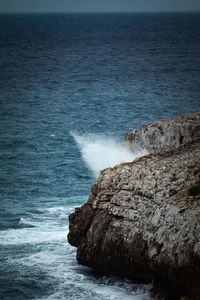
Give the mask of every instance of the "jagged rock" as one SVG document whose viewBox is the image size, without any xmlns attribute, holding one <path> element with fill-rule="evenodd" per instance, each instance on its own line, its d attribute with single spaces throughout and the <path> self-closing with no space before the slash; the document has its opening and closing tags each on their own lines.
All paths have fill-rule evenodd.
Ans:
<svg viewBox="0 0 200 300">
<path fill-rule="evenodd" d="M 176 149 L 182 146 L 188 145 L 192 143 L 200 140 L 200 112 L 196 112 L 184 117 L 176 118 L 177 119 L 164 120 L 143 126 L 141 129 L 129 132 L 125 137 L 126 143 L 132 150 L 144 148 L 150 152 L 155 152 L 168 151 Z"/>
<path fill-rule="evenodd" d="M 200 291 L 200 159 L 200 143 L 196 139 L 197 134 L 194 139 L 188 139 L 188 145 L 172 151 L 150 154 L 129 163 L 124 163 L 102 171 L 97 182 L 93 187 L 91 195 L 87 203 L 70 216 L 70 231 L 68 237 L 69 242 L 78 248 L 77 253 L 78 262 L 101 272 L 114 273 L 123 276 L 127 276 L 140 281 L 149 281 L 153 278 L 162 286 L 170 288 L 171 293 L 169 299 L 177 299 L 181 296 L 191 297 L 193 299 L 199 299 Z M 177 119 L 172 122 L 174 128 Z M 197 127 L 193 125 L 195 132 Z"/>
</svg>

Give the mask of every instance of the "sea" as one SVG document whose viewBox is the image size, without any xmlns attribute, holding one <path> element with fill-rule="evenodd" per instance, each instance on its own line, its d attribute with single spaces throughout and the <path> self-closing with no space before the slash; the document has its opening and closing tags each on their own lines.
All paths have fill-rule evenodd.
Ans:
<svg viewBox="0 0 200 300">
<path fill-rule="evenodd" d="M 68 215 L 88 200 L 92 186 L 95 182 L 101 169 L 112 166 L 123 161 L 130 161 L 145 152 L 130 153 L 123 145 L 124 136 L 127 132 L 138 128 L 145 124 L 162 119 L 176 117 L 200 110 L 200 13 L 166 13 L 68 14 L 0 14 L 0 300 L 65 300 L 148 300 L 151 284 L 139 284 L 128 279 L 112 276 L 96 277 L 89 268 L 79 265 L 76 260 L 76 249 L 67 243 Z"/>
</svg>

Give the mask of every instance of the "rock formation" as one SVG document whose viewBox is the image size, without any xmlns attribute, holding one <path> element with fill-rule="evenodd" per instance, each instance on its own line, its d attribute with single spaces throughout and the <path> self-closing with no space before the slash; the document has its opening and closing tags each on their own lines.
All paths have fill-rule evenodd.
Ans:
<svg viewBox="0 0 200 300">
<path fill-rule="evenodd" d="M 126 141 L 133 150 L 134 145 L 148 149 L 152 153 L 128 163 L 124 163 L 102 171 L 97 182 L 93 187 L 88 202 L 80 208 L 76 208 L 75 212 L 70 215 L 70 231 L 68 237 L 69 242 L 77 248 L 77 259 L 80 264 L 87 265 L 100 272 L 117 274 L 123 276 L 127 276 L 135 280 L 142 282 L 154 280 L 164 289 L 168 291 L 168 299 L 181 299 L 181 297 L 189 297 L 189 299 L 200 299 L 200 141 L 200 113 L 195 113 L 187 117 L 166 121 L 162 121 L 148 125 L 137 131 L 129 133 L 126 137 Z"/>
<path fill-rule="evenodd" d="M 129 132 L 124 139 L 129 147 L 134 149 L 139 147 L 139 149 L 144 148 L 150 152 L 160 152 L 173 150 L 184 146 L 200 140 L 200 113 L 194 113 L 187 116 L 169 120 L 164 120 L 143 126 L 141 129 Z"/>
</svg>

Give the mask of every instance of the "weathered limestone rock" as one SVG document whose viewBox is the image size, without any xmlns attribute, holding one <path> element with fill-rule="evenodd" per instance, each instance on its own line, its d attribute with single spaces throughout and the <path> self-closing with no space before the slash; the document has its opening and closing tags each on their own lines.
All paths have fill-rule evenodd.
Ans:
<svg viewBox="0 0 200 300">
<path fill-rule="evenodd" d="M 128 146 L 133 149 L 138 149 L 144 148 L 151 152 L 155 152 L 168 151 L 173 150 L 200 140 L 200 112 L 197 112 L 184 117 L 168 120 L 163 120 L 150 124 L 144 125 L 141 129 L 129 132 L 126 136 L 125 140 Z"/>
<path fill-rule="evenodd" d="M 78 248 L 77 257 L 79 263 L 89 266 L 98 271 L 118 274 L 122 276 L 127 276 L 140 281 L 149 281 L 153 278 L 162 285 L 169 287 L 172 292 L 168 299 L 178 299 L 182 296 L 194 299 L 199 299 L 200 291 L 200 144 L 198 140 L 197 126 L 193 124 L 194 132 L 193 138 L 187 137 L 188 145 L 172 151 L 150 154 L 129 163 L 124 163 L 102 171 L 97 182 L 93 187 L 91 195 L 87 203 L 70 215 L 70 231 L 68 237 L 69 242 Z M 172 121 L 174 129 L 176 120 Z M 196 121 L 199 125 L 199 116 Z"/>
</svg>

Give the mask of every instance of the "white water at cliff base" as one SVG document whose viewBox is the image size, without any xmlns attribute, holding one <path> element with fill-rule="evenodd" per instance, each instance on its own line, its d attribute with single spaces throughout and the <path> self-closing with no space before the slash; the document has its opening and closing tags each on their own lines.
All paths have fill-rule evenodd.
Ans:
<svg viewBox="0 0 200 300">
<path fill-rule="evenodd" d="M 120 163 L 125 162 L 130 162 L 139 157 L 147 154 L 147 151 L 143 149 L 135 151 L 131 151 L 124 145 L 118 142 L 112 138 L 94 134 L 80 135 L 73 133 L 71 133 L 81 152 L 82 158 L 88 167 L 93 173 L 95 177 L 98 177 L 100 170 L 108 167 L 112 167 Z"/>
</svg>

